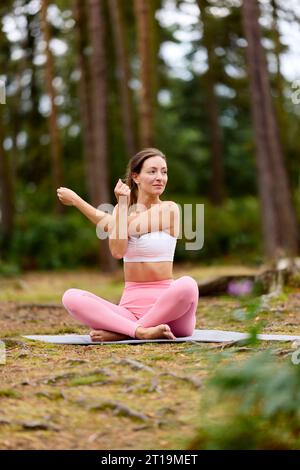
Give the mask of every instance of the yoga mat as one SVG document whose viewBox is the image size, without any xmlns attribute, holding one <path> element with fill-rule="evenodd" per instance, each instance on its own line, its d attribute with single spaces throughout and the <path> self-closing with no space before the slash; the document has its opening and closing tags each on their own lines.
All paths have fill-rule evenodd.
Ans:
<svg viewBox="0 0 300 470">
<path fill-rule="evenodd" d="M 193 336 L 183 337 L 179 337 L 174 340 L 166 339 L 148 339 L 150 340 L 131 339 L 118 341 L 100 342 L 92 342 L 89 335 L 68 334 L 66 335 L 25 335 L 24 338 L 51 343 L 62 344 L 76 344 L 80 345 L 109 344 L 136 344 L 152 342 L 158 343 L 161 342 L 167 343 L 184 342 L 226 342 L 242 340 L 250 336 L 246 333 L 217 330 L 205 330 L 195 329 Z M 260 334 L 256 337 L 261 340 L 274 341 L 300 341 L 300 335 L 265 334 Z"/>
</svg>

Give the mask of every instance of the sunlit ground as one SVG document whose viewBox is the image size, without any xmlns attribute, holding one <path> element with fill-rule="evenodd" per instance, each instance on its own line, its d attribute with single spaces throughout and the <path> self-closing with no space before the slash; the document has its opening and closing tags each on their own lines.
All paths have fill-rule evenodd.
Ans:
<svg viewBox="0 0 300 470">
<path fill-rule="evenodd" d="M 0 278 L 0 301 L 35 302 L 60 302 L 64 291 L 71 287 L 87 290 L 116 302 L 121 295 L 124 284 L 123 270 L 121 268 L 112 275 L 103 274 L 100 270 L 79 270 L 50 272 L 40 271 L 28 272 L 16 277 Z M 188 263 L 179 265 L 174 264 L 173 275 L 174 279 L 184 275 L 189 275 L 195 278 L 195 280 L 201 280 L 215 276 L 221 275 L 240 274 L 256 274 L 263 268 L 254 268 L 241 265 L 219 266 L 211 266 L 205 267 L 200 265 L 194 266 Z"/>
<path fill-rule="evenodd" d="M 123 345 L 95 345 L 91 346 L 57 345 L 30 341 L 23 338 L 23 334 L 40 334 L 87 333 L 88 329 L 74 321 L 60 303 L 63 291 L 71 286 L 86 289 L 117 303 L 123 287 L 123 274 L 121 270 L 111 278 L 96 271 L 86 271 L 50 273 L 43 272 L 27 273 L 19 277 L 1 280 L 0 325 L 1 337 L 6 347 L 6 363 L 0 366 L 0 449 L 185 449 L 194 435 L 197 425 L 207 419 L 215 419 L 213 410 L 208 409 L 205 416 L 199 412 L 201 399 L 206 390 L 205 381 L 215 370 L 217 357 L 222 349 L 223 345 L 211 343 L 190 343 Z M 197 312 L 197 328 L 245 331 L 248 325 L 237 317 L 234 312 L 240 307 L 239 299 L 226 296 L 208 298 L 200 296 Z M 264 321 L 264 332 L 300 334 L 300 289 L 289 291 L 273 302 L 270 310 L 263 313 L 252 322 Z M 174 278 L 189 274 L 198 280 L 218 274 L 254 272 L 253 268 L 238 266 L 190 267 L 183 265 L 174 268 Z M 260 349 L 275 348 L 279 353 L 278 358 L 292 347 L 289 343 L 268 342 L 264 341 L 250 347 L 230 347 L 231 357 L 224 355 L 223 362 L 244 360 Z"/>
</svg>

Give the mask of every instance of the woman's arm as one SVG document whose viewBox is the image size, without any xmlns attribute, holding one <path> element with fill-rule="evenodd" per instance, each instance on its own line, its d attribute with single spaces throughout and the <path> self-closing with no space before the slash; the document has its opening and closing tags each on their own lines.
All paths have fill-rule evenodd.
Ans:
<svg viewBox="0 0 300 470">
<path fill-rule="evenodd" d="M 121 259 L 125 254 L 127 250 L 128 242 L 128 204 L 126 200 L 120 198 L 118 203 L 115 207 L 112 215 L 113 221 L 110 232 L 109 237 L 109 246 L 112 256 L 117 259 Z"/>
<path fill-rule="evenodd" d="M 128 244 L 128 236 L 139 235 L 154 231 L 162 231 L 168 229 L 173 229 L 175 238 L 179 236 L 180 216 L 179 208 L 177 204 L 171 201 L 165 201 L 160 204 L 155 204 L 149 209 L 140 213 L 133 213 L 128 216 L 128 209 L 130 190 L 119 180 L 116 187 L 115 193 L 119 202 L 114 209 L 113 214 L 106 213 L 95 208 L 84 200 L 73 191 L 67 188 L 61 187 L 57 189 L 57 194 L 59 199 L 63 204 L 74 206 L 94 224 L 96 225 L 100 224 L 101 229 L 109 233 L 109 244 L 110 250 L 113 256 L 118 259 L 123 257 L 126 252 Z M 120 194 L 124 197 L 119 199 Z M 123 221 L 127 220 L 127 224 Z"/>
<path fill-rule="evenodd" d="M 130 202 L 130 195 L 131 191 L 129 187 L 119 179 L 114 189 L 114 193 L 118 202 L 113 211 L 112 219 L 112 223 L 109 229 L 109 247 L 113 257 L 119 259 L 123 257 L 127 250 L 128 242 L 128 209 Z"/>
<path fill-rule="evenodd" d="M 63 204 L 73 206 L 75 207 L 93 223 L 96 225 L 101 222 L 101 227 L 104 231 L 108 231 L 109 225 L 113 223 L 113 218 L 111 214 L 99 210 L 94 207 L 85 201 L 73 191 L 67 188 L 61 187 L 57 189 L 57 195 L 59 199 Z"/>
<path fill-rule="evenodd" d="M 155 204 L 149 209 L 138 214 L 132 214 L 128 216 L 128 234 L 129 236 L 142 234 L 155 231 L 162 231 L 168 229 L 174 230 L 176 239 L 179 235 L 180 223 L 180 213 L 178 205 L 171 201 L 165 201 L 160 204 Z"/>
<path fill-rule="evenodd" d="M 113 257 L 120 260 L 126 253 L 128 245 L 128 235 L 139 235 L 157 230 L 162 231 L 166 229 L 171 229 L 175 232 L 174 236 L 178 237 L 179 223 L 179 209 L 176 203 L 166 201 L 161 204 L 154 205 L 149 209 L 140 213 L 133 213 L 128 216 L 128 204 L 124 199 L 121 203 L 119 199 L 119 204 L 116 205 L 113 212 L 113 226 L 109 236 L 109 247 Z"/>
<path fill-rule="evenodd" d="M 97 226 L 100 222 L 101 224 L 101 228 L 105 231 L 107 232 L 110 224 L 112 223 L 113 218 L 111 214 L 105 212 L 95 208 L 91 205 L 78 196 L 78 197 L 75 202 L 74 206 L 93 223 Z"/>
</svg>

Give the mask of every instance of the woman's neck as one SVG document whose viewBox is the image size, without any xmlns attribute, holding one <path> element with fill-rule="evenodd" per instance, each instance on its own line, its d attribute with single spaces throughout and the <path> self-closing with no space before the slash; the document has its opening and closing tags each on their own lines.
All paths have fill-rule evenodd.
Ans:
<svg viewBox="0 0 300 470">
<path fill-rule="evenodd" d="M 147 197 L 143 196 L 145 197 L 138 198 L 137 203 L 137 204 L 141 204 L 147 208 L 148 209 L 150 209 L 152 205 L 159 204 L 162 202 L 159 198 L 152 198 L 145 196 Z"/>
</svg>

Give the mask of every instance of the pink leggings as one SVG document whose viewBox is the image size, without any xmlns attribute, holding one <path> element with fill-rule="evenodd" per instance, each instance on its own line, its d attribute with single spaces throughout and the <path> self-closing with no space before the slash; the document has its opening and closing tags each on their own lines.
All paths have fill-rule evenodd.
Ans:
<svg viewBox="0 0 300 470">
<path fill-rule="evenodd" d="M 196 321 L 196 313 L 199 295 L 198 286 L 195 280 L 189 276 L 183 276 L 175 280 L 171 279 L 158 281 L 138 282 L 125 282 L 123 293 L 118 305 L 110 302 L 87 291 L 73 288 L 67 290 L 63 295 L 62 302 L 67 311 L 78 321 L 95 330 L 106 330 L 126 335 L 135 338 L 135 332 L 138 326 L 151 327 L 161 324 L 168 324 L 176 337 L 192 336 Z"/>
</svg>

